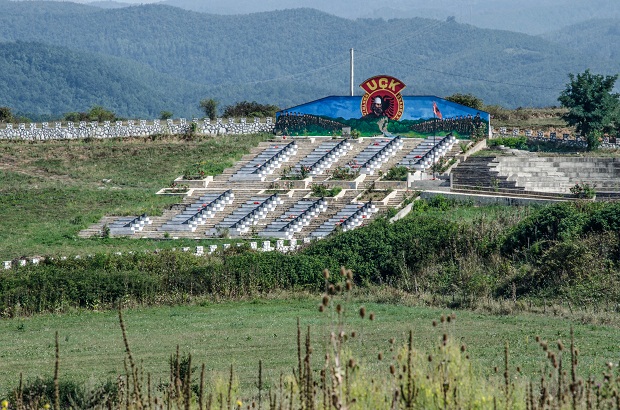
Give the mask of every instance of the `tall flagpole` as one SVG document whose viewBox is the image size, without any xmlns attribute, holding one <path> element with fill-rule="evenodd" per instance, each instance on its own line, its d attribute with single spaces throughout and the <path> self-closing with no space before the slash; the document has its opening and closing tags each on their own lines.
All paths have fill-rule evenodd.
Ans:
<svg viewBox="0 0 620 410">
<path fill-rule="evenodd" d="M 354 97 L 354 50 L 352 47 L 350 50 L 350 95 Z"/>
<path fill-rule="evenodd" d="M 437 118 L 436 111 L 433 107 L 434 119 L 433 142 L 433 162 L 432 166 L 433 176 L 433 180 L 435 180 L 435 173 L 436 153 L 436 138 L 437 122 Z"/>
<path fill-rule="evenodd" d="M 437 122 L 438 117 L 441 121 L 442 120 L 442 116 L 440 111 L 439 110 L 435 101 L 433 101 L 433 112 L 434 116 L 433 135 L 433 179 L 435 179 L 435 164 L 437 147 L 436 146 Z"/>
</svg>

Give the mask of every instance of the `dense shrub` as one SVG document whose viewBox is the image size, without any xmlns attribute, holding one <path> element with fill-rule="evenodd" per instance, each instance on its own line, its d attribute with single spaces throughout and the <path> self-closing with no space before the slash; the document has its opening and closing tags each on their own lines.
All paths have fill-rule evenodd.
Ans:
<svg viewBox="0 0 620 410">
<path fill-rule="evenodd" d="M 527 137 L 504 137 L 500 138 L 496 138 L 488 140 L 488 146 L 491 147 L 503 145 L 503 146 L 515 149 L 526 150 L 528 149 L 528 142 Z"/>
<path fill-rule="evenodd" d="M 235 104 L 224 107 L 223 117 L 227 118 L 230 117 L 258 117 L 262 118 L 267 117 L 275 117 L 276 112 L 280 110 L 280 108 L 274 105 L 264 104 L 260 104 L 254 101 L 250 102 L 246 101 L 242 101 Z"/>
<path fill-rule="evenodd" d="M 491 207 L 480 209 L 439 196 L 429 200 L 416 200 L 409 216 L 392 224 L 381 216 L 364 228 L 336 234 L 308 246 L 296 253 L 260 252 L 235 247 L 210 257 L 196 257 L 190 253 L 165 251 L 156 254 L 102 255 L 79 259 L 47 260 L 41 264 L 0 271 L 0 315 L 7 317 L 42 312 L 60 312 L 73 308 L 99 309 L 112 307 L 120 300 L 147 305 L 184 302 L 196 296 L 227 297 L 235 298 L 278 290 L 307 290 L 313 292 L 323 290 L 322 269 L 338 270 L 340 266 L 346 266 L 355 272 L 354 279 L 360 285 L 387 285 L 408 291 L 460 295 L 464 301 L 493 296 L 510 297 L 515 290 L 520 295 L 542 295 L 546 297 L 581 298 L 592 292 L 611 301 L 620 298 L 620 244 L 620 204 L 592 203 L 567 203 L 535 208 L 513 208 L 510 213 Z"/>
<path fill-rule="evenodd" d="M 406 181 L 408 176 L 409 170 L 407 167 L 403 166 L 397 166 L 389 169 L 389 170 L 385 175 L 383 178 L 384 180 L 393 181 Z"/>
<path fill-rule="evenodd" d="M 88 389 L 84 384 L 68 380 L 59 380 L 58 392 L 59 394 L 59 407 L 63 409 L 69 409 L 114 408 L 118 398 L 118 387 L 117 383 L 110 381 L 105 382 L 92 389 Z M 39 377 L 31 380 L 27 380 L 20 390 L 15 390 L 12 394 L 13 397 L 18 398 L 17 402 L 28 403 L 32 406 L 28 408 L 52 408 L 51 404 L 54 403 L 54 379 L 50 377 L 44 378 Z"/>
<path fill-rule="evenodd" d="M 584 231 L 598 232 L 607 231 L 620 232 L 620 202 L 614 202 L 593 211 L 584 227 Z"/>
<path fill-rule="evenodd" d="M 507 231 L 502 244 L 502 252 L 506 255 L 512 255 L 516 252 L 521 252 L 528 248 L 541 244 L 546 241 L 567 240 L 574 238 L 581 233 L 588 217 L 573 203 L 563 203 L 561 204 L 548 206 L 539 208 L 535 213 L 525 219 L 516 226 Z"/>
</svg>

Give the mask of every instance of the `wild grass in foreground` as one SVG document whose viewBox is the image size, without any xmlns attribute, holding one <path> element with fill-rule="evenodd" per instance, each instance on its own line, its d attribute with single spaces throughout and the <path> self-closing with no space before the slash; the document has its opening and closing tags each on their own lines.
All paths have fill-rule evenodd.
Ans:
<svg viewBox="0 0 620 410">
<path fill-rule="evenodd" d="M 116 319 L 111 312 L 58 317 L 42 316 L 2 322 L 1 342 L 5 349 L 2 387 L 11 408 L 40 408 L 47 404 L 64 408 L 169 408 L 360 409 L 453 409 L 488 408 L 541 409 L 564 408 L 617 408 L 618 377 L 616 364 L 604 365 L 614 358 L 620 331 L 616 328 L 577 324 L 555 318 L 531 315 L 503 317 L 465 312 L 442 314 L 440 310 L 368 303 L 350 297 L 351 272 L 343 269 L 344 275 L 326 273 L 325 290 L 317 309 L 317 300 L 265 301 L 134 311 L 119 311 Z M 29 373 L 25 364 L 38 355 L 39 369 Z M 59 331 L 54 344 L 56 320 L 72 322 Z M 78 379 L 67 376 L 82 371 Z M 57 365 L 58 377 L 53 376 Z"/>
</svg>

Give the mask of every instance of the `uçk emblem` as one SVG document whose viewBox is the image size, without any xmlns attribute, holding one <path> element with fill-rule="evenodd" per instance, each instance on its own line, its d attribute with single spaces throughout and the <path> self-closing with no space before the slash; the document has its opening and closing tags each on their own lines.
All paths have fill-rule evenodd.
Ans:
<svg viewBox="0 0 620 410">
<path fill-rule="evenodd" d="M 394 120 L 399 120 L 403 114 L 404 106 L 402 97 L 400 93 L 407 86 L 399 80 L 393 77 L 385 75 L 380 75 L 368 79 L 359 86 L 366 92 L 362 99 L 361 106 L 362 116 L 366 118 L 373 117 L 379 118 L 384 117 Z"/>
</svg>

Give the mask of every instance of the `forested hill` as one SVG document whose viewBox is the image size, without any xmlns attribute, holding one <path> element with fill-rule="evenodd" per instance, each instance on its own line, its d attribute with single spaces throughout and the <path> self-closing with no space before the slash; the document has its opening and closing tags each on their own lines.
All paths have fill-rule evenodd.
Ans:
<svg viewBox="0 0 620 410">
<path fill-rule="evenodd" d="M 195 110 L 196 100 L 200 93 L 196 86 L 159 73 L 133 62 L 107 56 L 102 56 L 69 50 L 65 48 L 37 43 L 17 42 L 15 43 L 0 43 L 0 106 L 5 105 L 15 108 L 18 112 L 30 115 L 34 118 L 45 118 L 46 113 L 56 117 L 68 112 L 84 111 L 96 104 L 102 105 L 121 115 L 129 115 L 133 117 L 157 118 L 162 110 L 167 110 L 180 113 Z"/>
<path fill-rule="evenodd" d="M 614 19 L 597 19 L 569 26 L 557 31 L 543 35 L 542 38 L 571 48 L 577 51 L 616 61 L 620 60 L 620 18 Z"/>
<path fill-rule="evenodd" d="M 26 41 L 50 44 L 85 53 L 93 53 L 94 66 L 100 66 L 106 55 L 132 61 L 134 66 L 111 58 L 105 66 L 124 75 L 106 86 L 124 90 L 115 94 L 145 105 L 139 109 L 124 100 L 115 105 L 126 107 L 119 114 L 129 116 L 162 108 L 187 117 L 196 113 L 199 99 L 207 97 L 219 99 L 222 105 L 245 100 L 252 100 L 286 107 L 331 95 L 347 95 L 349 91 L 349 49 L 355 48 L 356 84 L 374 75 L 385 73 L 399 78 L 407 84 L 404 95 L 425 94 L 445 96 L 455 93 L 472 93 L 489 103 L 508 107 L 557 105 L 557 97 L 568 80 L 568 73 L 580 72 L 587 68 L 597 73 L 612 74 L 620 71 L 620 62 L 588 56 L 537 37 L 505 31 L 480 29 L 459 23 L 417 18 L 392 20 L 370 19 L 348 20 L 310 9 L 300 9 L 230 16 L 205 14 L 162 5 L 147 5 L 110 9 L 60 2 L 14 2 L 0 0 L 0 41 Z M 47 79 L 57 93 L 69 95 L 80 93 L 78 85 L 52 78 L 53 73 L 70 73 L 61 57 L 45 69 L 51 73 Z M 8 67 L 0 72 L 0 84 L 20 84 L 14 76 L 20 70 Z M 0 105 L 8 105 L 22 112 L 30 112 L 14 94 L 10 99 L 3 95 Z M 186 106 L 186 100 L 179 100 L 179 94 L 195 99 L 191 108 L 181 113 L 176 107 Z M 153 96 L 149 104 L 141 98 L 130 94 L 132 90 Z M 85 91 L 98 95 L 102 80 Z M 51 102 L 54 98 L 40 92 L 38 98 Z M 69 111 L 80 110 L 77 100 Z M 166 75 L 156 81 L 154 71 Z"/>
<path fill-rule="evenodd" d="M 258 1 L 254 0 L 216 1 L 192 0 L 163 0 L 162 3 L 190 10 L 218 14 L 240 14 L 267 11 L 279 9 L 306 7 L 310 3 L 312 7 L 340 17 L 351 18 L 381 18 L 385 19 L 423 17 L 444 20 L 451 16 L 459 22 L 485 28 L 500 29 L 532 34 L 539 34 L 560 29 L 565 26 L 596 18 L 620 18 L 620 8 L 617 0 L 591 0 L 585 1 L 563 0 L 478 0 L 474 1 L 452 0 L 429 1 L 425 0 L 392 0 L 388 2 L 379 2 L 375 0 L 266 0 Z"/>
</svg>

